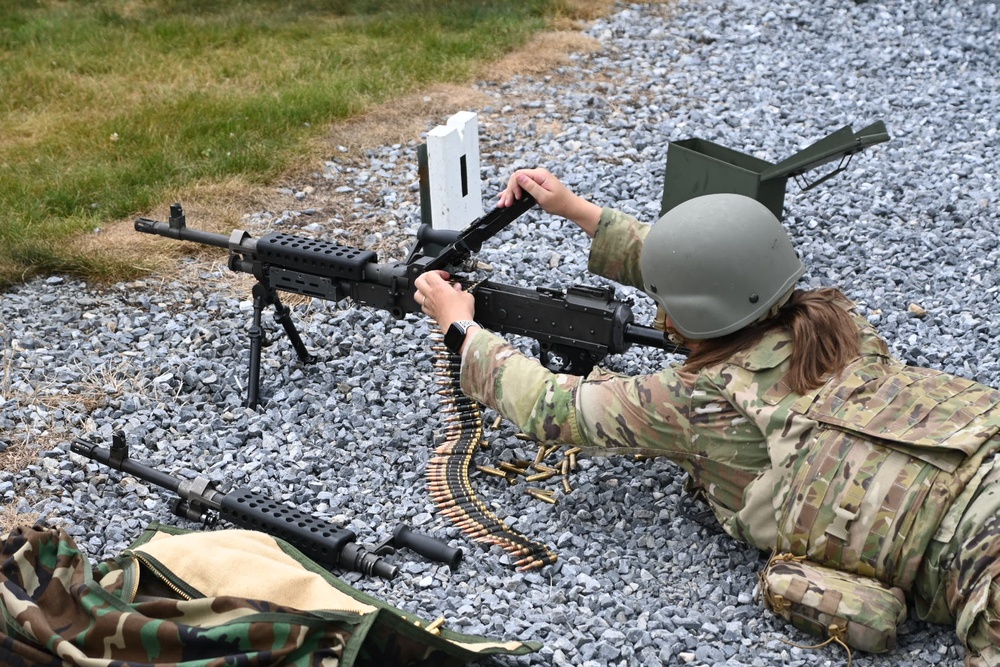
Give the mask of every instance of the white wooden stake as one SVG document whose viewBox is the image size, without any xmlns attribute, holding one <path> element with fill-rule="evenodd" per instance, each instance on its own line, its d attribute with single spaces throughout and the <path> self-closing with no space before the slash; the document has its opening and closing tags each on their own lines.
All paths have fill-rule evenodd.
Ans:
<svg viewBox="0 0 1000 667">
<path fill-rule="evenodd" d="M 449 118 L 445 126 L 439 125 L 429 132 L 427 138 L 427 171 L 431 224 L 434 229 L 460 230 L 484 214 L 481 188 L 477 114 L 463 110 Z"/>
</svg>

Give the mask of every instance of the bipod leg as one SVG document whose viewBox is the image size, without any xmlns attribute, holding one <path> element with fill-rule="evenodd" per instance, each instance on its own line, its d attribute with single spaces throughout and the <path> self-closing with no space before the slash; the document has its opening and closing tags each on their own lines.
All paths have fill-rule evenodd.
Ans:
<svg viewBox="0 0 1000 667">
<path fill-rule="evenodd" d="M 259 401 L 259 391 L 261 354 L 265 339 L 262 324 L 262 313 L 268 302 L 268 292 L 266 287 L 260 283 L 256 283 L 252 289 L 253 299 L 253 320 L 249 331 L 250 343 L 250 357 L 247 396 L 245 406 L 253 409 L 257 408 Z"/>
<path fill-rule="evenodd" d="M 300 360 L 304 363 L 316 363 L 316 357 L 309 352 L 304 343 L 291 317 L 291 311 L 289 307 L 281 303 L 276 290 L 272 288 L 268 288 L 269 292 L 269 300 L 274 305 L 275 311 L 275 320 L 280 323 L 293 346 Z"/>
</svg>

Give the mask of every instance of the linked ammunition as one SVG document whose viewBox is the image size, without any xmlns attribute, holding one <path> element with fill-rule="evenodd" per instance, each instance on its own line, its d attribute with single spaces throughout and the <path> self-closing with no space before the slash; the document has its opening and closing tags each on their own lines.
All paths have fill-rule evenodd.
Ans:
<svg viewBox="0 0 1000 667">
<path fill-rule="evenodd" d="M 462 394 L 458 375 L 461 367 L 460 359 L 446 350 L 442 345 L 436 344 L 431 347 L 437 354 L 433 365 L 437 376 L 436 383 L 442 388 L 436 392 L 440 399 L 442 422 L 434 436 L 434 454 L 427 464 L 427 492 L 442 514 L 474 541 L 498 545 L 519 561 L 515 565 L 520 570 L 536 568 L 555 561 L 557 557 L 547 547 L 514 531 L 488 509 L 474 491 L 469 475 L 475 453 L 486 445 L 483 439 L 482 410 L 478 404 Z M 496 467 L 477 465 L 476 469 L 487 474 L 504 478 L 514 484 L 518 475 L 526 475 L 533 462 L 517 460 L 498 463 Z M 546 502 L 556 502 L 550 492 L 541 492 Z M 499 415 L 493 425 L 496 429 L 502 420 Z M 434 339 L 440 341 L 440 334 L 435 332 Z"/>
</svg>

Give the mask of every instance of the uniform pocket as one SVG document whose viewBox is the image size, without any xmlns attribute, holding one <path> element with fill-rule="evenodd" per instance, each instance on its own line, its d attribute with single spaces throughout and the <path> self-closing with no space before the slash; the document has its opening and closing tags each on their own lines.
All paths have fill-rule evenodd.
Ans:
<svg viewBox="0 0 1000 667">
<path fill-rule="evenodd" d="M 948 472 L 954 472 L 964 459 L 977 451 L 982 444 L 1000 431 L 1000 416 L 995 408 L 1000 404 L 1000 392 L 970 380 L 932 370 L 905 366 L 870 365 L 852 371 L 841 382 L 832 382 L 822 390 L 808 406 L 802 406 L 805 415 L 818 422 L 873 440 L 917 458 Z"/>
</svg>

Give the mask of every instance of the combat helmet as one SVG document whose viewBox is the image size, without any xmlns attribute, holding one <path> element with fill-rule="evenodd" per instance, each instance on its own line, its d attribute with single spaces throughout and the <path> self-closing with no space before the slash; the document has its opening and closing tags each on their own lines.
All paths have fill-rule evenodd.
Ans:
<svg viewBox="0 0 1000 667">
<path fill-rule="evenodd" d="M 724 193 L 700 196 L 684 201 L 668 211 L 653 226 L 644 243 L 640 258 L 644 289 L 666 312 L 678 332 L 687 339 L 708 339 L 720 337 L 745 327 L 763 316 L 790 291 L 805 270 L 780 222 L 764 204 L 744 195 Z"/>
</svg>

